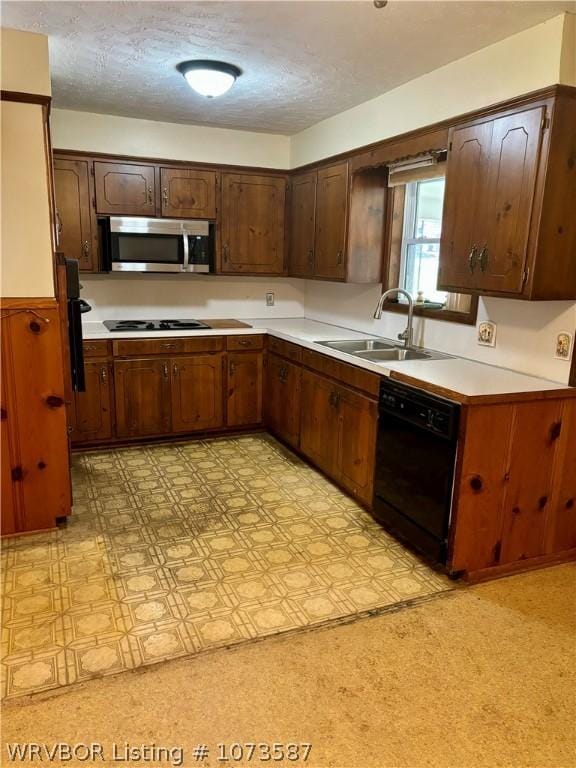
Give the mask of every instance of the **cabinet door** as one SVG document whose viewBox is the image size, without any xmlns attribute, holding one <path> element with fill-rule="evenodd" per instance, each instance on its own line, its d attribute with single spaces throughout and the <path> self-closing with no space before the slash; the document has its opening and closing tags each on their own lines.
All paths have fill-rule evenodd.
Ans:
<svg viewBox="0 0 576 768">
<path fill-rule="evenodd" d="M 321 469 L 333 476 L 337 474 L 338 430 L 338 412 L 336 406 L 336 385 L 328 379 L 303 369 L 302 376 L 300 448 L 303 453 Z"/>
<path fill-rule="evenodd" d="M 8 409 L 6 397 L 6 367 L 2 364 L 1 377 L 1 384 L 2 388 L 1 395 L 2 399 L 0 425 L 1 481 L 1 502 L 0 507 L 1 519 L 0 533 L 3 535 L 15 533 L 18 529 L 17 518 L 17 505 L 15 484 L 12 474 L 13 467 L 16 463 L 12 458 L 13 447 L 10 439 L 11 431 L 9 420 L 10 416 Z"/>
<path fill-rule="evenodd" d="M 85 361 L 84 365 L 86 386 L 84 392 L 78 392 L 74 393 L 72 442 L 79 443 L 110 439 L 112 435 L 112 402 L 110 385 L 111 367 L 107 361 Z"/>
<path fill-rule="evenodd" d="M 338 478 L 342 485 L 360 500 L 369 505 L 372 501 L 375 460 L 375 446 L 378 416 L 376 402 L 347 388 L 339 387 L 337 391 L 337 407 L 339 420 L 337 470 Z"/>
<path fill-rule="evenodd" d="M 161 216 L 183 218 L 210 219 L 216 218 L 216 173 L 212 171 L 206 171 L 187 169 L 161 168 L 160 172 L 161 188 Z"/>
<path fill-rule="evenodd" d="M 315 276 L 338 280 L 343 280 L 346 276 L 345 254 L 346 248 L 346 230 L 348 195 L 348 163 L 340 163 L 318 170 L 318 179 L 316 213 L 315 257 Z"/>
<path fill-rule="evenodd" d="M 480 210 L 486 183 L 492 133 L 492 120 L 480 124 L 451 129 L 449 140 L 450 149 L 447 164 L 440 251 L 438 288 L 448 290 L 470 290 L 475 288 L 479 254 L 483 246 L 483 236 L 479 229 L 480 223 Z"/>
<path fill-rule="evenodd" d="M 189 357 L 173 358 L 172 363 L 172 431 L 177 432 L 188 432 L 218 428 L 223 426 L 223 378 L 222 371 L 223 359 L 222 355 L 197 355 Z"/>
<path fill-rule="evenodd" d="M 291 187 L 290 274 L 299 277 L 311 276 L 314 271 L 315 214 L 317 177 L 316 171 L 299 175 L 293 178 Z"/>
<path fill-rule="evenodd" d="M 545 554 L 548 522 L 553 492 L 553 469 L 558 441 L 561 431 L 562 401 L 543 401 L 518 404 L 515 410 L 512 446 L 508 468 L 509 479 L 504 502 L 501 559 L 501 564 L 514 562 Z"/>
<path fill-rule="evenodd" d="M 229 273 L 284 274 L 285 205 L 286 182 L 284 178 L 223 173 L 222 178 L 222 255 L 221 272 Z"/>
<path fill-rule="evenodd" d="M 270 429 L 281 439 L 295 447 L 299 446 L 301 402 L 301 367 L 285 359 L 274 354 L 269 354 L 266 367 L 265 406 L 265 420 Z"/>
<path fill-rule="evenodd" d="M 80 270 L 92 271 L 96 268 L 95 251 L 95 238 L 96 228 L 90 196 L 88 160 L 71 160 L 54 158 L 54 178 L 57 226 L 59 233 L 59 251 L 63 252 L 66 258 L 74 258 L 78 260 Z"/>
<path fill-rule="evenodd" d="M 480 291 L 511 293 L 522 293 L 523 281 L 541 141 L 544 107 L 539 107 L 496 119 L 493 124 L 488 177 L 484 186 L 485 198 L 480 210 L 479 222 L 483 238 L 478 244 L 481 249 L 478 261 L 477 286 Z"/>
<path fill-rule="evenodd" d="M 554 491 L 550 519 L 548 552 L 560 552 L 576 548 L 576 399 L 566 400 L 564 406 L 553 487 Z"/>
<path fill-rule="evenodd" d="M 155 216 L 155 179 L 154 166 L 95 161 L 94 165 L 96 200 L 97 213 L 113 215 L 132 215 Z"/>
<path fill-rule="evenodd" d="M 146 359 L 115 361 L 114 369 L 117 437 L 131 437 L 163 434 L 170 431 L 170 361 L 165 359 Z"/>
<path fill-rule="evenodd" d="M 262 418 L 263 363 L 263 357 L 261 352 L 235 352 L 228 354 L 227 426 L 235 426 L 254 425 L 260 423 Z"/>
</svg>

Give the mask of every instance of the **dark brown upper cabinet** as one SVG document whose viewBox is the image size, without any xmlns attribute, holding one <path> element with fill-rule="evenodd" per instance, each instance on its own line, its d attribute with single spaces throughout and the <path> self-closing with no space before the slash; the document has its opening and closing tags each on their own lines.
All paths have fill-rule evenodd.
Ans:
<svg viewBox="0 0 576 768">
<path fill-rule="evenodd" d="M 125 163 L 94 161 L 94 169 L 97 214 L 134 216 L 136 215 L 155 217 L 156 209 L 155 197 L 156 193 L 155 178 L 155 169 L 153 165 L 141 165 Z"/>
<path fill-rule="evenodd" d="M 286 178 L 282 176 L 222 173 L 221 231 L 221 254 L 219 272 L 227 274 L 254 274 L 281 275 L 285 273 L 285 228 Z"/>
<path fill-rule="evenodd" d="M 575 299 L 576 292 L 576 132 L 568 127 L 576 125 L 576 98 L 560 94 L 554 99 L 539 100 L 531 104 L 455 127 L 450 130 L 440 258 L 439 287 L 443 290 L 530 299 Z"/>
<path fill-rule="evenodd" d="M 96 267 L 96 260 L 95 256 L 97 249 L 95 216 L 91 201 L 89 164 L 88 160 L 56 158 L 54 162 L 54 181 L 56 205 L 56 223 L 59 235 L 58 250 L 62 252 L 66 258 L 78 259 L 80 271 L 93 271 Z"/>
<path fill-rule="evenodd" d="M 166 217 L 203 219 L 214 219 L 216 215 L 216 172 L 181 168 L 169 168 L 161 167 L 160 172 L 161 200 L 161 214 Z"/>
<path fill-rule="evenodd" d="M 386 168 L 367 169 L 350 176 L 348 162 L 342 162 L 293 176 L 291 188 L 290 274 L 294 276 L 354 283 L 372 283 L 381 281 L 385 226 Z"/>
<path fill-rule="evenodd" d="M 291 211 L 290 242 L 290 274 L 299 277 L 312 277 L 314 272 L 315 228 L 316 204 L 317 172 L 313 171 L 293 176 L 291 184 Z"/>
</svg>

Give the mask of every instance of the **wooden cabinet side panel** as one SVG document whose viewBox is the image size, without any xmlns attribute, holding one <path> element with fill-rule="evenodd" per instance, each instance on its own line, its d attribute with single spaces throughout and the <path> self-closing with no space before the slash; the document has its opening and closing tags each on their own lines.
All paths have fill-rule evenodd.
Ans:
<svg viewBox="0 0 576 768">
<path fill-rule="evenodd" d="M 458 460 L 457 486 L 455 490 L 451 537 L 451 551 L 449 555 L 449 566 L 452 571 L 475 571 L 498 564 L 501 541 L 502 519 L 508 460 L 513 422 L 513 406 L 509 405 L 467 407 L 465 414 L 465 429 L 461 456 Z"/>
<path fill-rule="evenodd" d="M 565 400 L 563 408 L 561 431 L 554 470 L 550 517 L 549 516 L 547 551 L 551 553 L 561 552 L 576 548 L 576 400 Z"/>
<path fill-rule="evenodd" d="M 189 432 L 217 428 L 223 426 L 223 355 L 198 355 L 193 357 L 175 358 L 171 361 L 172 369 L 172 432 Z"/>
<path fill-rule="evenodd" d="M 61 327 L 57 308 L 42 308 L 37 310 L 40 317 L 26 311 L 22 311 L 2 320 L 2 353 L 7 381 L 8 399 L 8 427 L 10 431 L 10 442 L 14 447 L 13 460 L 17 460 L 16 471 L 19 497 L 21 501 L 18 524 L 19 530 L 28 531 L 53 527 L 57 518 L 70 514 L 71 493 L 68 439 L 63 370 Z"/>
<path fill-rule="evenodd" d="M 501 563 L 511 563 L 545 554 L 548 522 L 551 517 L 553 470 L 555 455 L 561 433 L 562 411 L 562 401 L 555 400 L 516 404 L 515 412 L 510 460 L 508 471 L 510 479 L 506 490 L 503 521 Z"/>
</svg>

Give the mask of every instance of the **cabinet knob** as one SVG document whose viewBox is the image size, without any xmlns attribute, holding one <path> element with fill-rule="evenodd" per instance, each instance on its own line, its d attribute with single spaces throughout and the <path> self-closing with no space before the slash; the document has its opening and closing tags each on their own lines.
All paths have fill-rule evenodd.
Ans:
<svg viewBox="0 0 576 768">
<path fill-rule="evenodd" d="M 470 273 L 474 273 L 476 265 L 477 257 L 477 245 L 473 245 L 468 257 L 468 262 Z"/>
</svg>

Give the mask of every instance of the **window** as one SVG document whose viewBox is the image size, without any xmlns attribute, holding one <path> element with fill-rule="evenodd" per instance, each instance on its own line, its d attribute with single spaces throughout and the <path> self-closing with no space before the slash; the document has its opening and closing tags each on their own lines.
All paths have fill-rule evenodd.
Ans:
<svg viewBox="0 0 576 768">
<path fill-rule="evenodd" d="M 437 289 L 441 238 L 442 215 L 445 189 L 444 162 L 400 164 L 389 172 L 388 233 L 383 288 L 401 287 L 408 291 L 415 302 L 415 314 L 459 323 L 476 324 L 478 297 L 465 294 L 448 293 Z M 406 313 L 407 303 L 403 296 L 386 301 L 384 310 Z"/>
<path fill-rule="evenodd" d="M 426 303 L 434 302 L 444 306 L 448 296 L 447 292 L 438 291 L 436 287 L 438 274 L 440 241 L 445 178 L 441 177 L 408 183 L 406 189 L 401 265 L 401 285 L 416 299 L 420 291 Z"/>
</svg>

